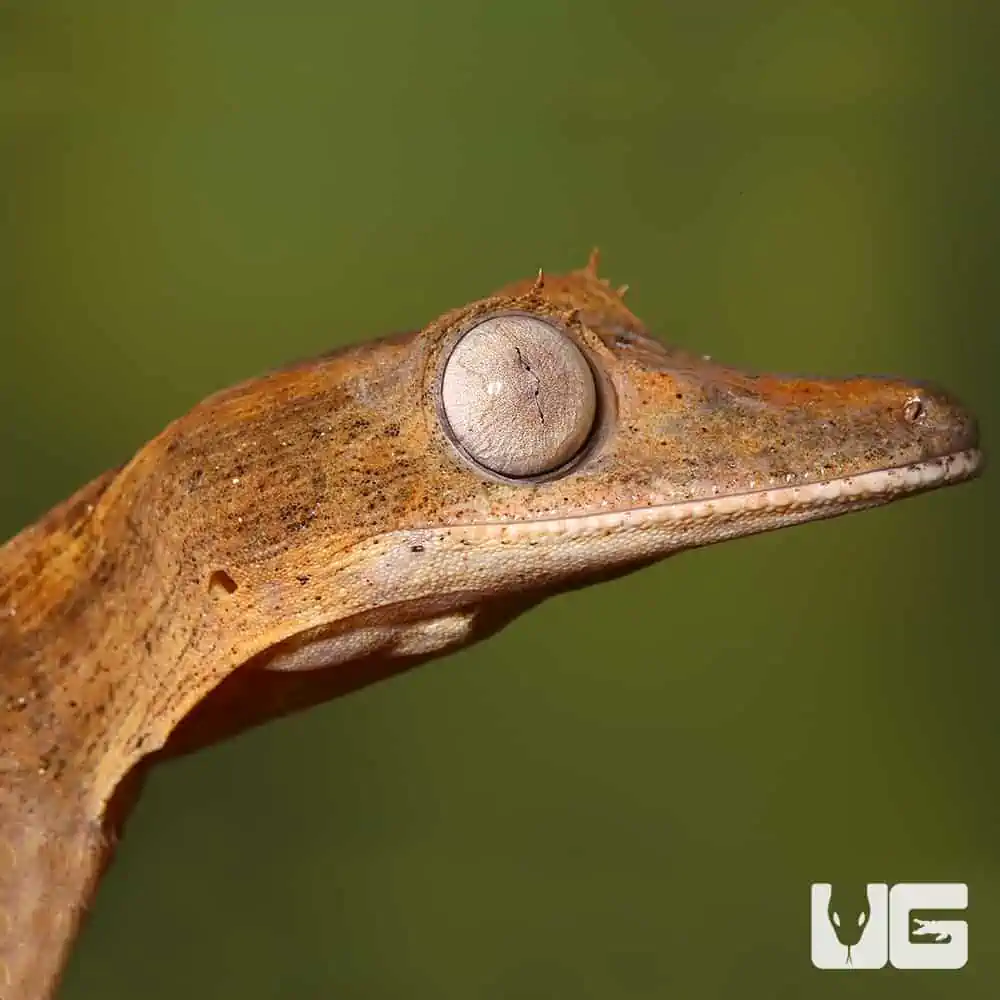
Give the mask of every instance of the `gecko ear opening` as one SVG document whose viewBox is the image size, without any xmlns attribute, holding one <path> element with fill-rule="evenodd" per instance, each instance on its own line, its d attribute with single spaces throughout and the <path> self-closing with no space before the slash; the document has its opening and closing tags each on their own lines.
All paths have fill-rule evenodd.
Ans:
<svg viewBox="0 0 1000 1000">
<path fill-rule="evenodd" d="M 507 480 L 536 480 L 564 470 L 578 457 L 592 433 L 597 419 L 598 395 L 593 371 L 581 348 L 559 327 L 526 313 L 506 313 L 487 318 L 461 334 L 445 360 L 439 388 L 439 410 L 447 433 L 459 452 L 476 467 Z"/>
</svg>

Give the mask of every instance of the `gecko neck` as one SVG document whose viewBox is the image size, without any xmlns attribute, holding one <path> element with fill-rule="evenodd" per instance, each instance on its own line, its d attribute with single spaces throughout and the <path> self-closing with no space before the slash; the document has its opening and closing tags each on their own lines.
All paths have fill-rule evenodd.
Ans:
<svg viewBox="0 0 1000 1000">
<path fill-rule="evenodd" d="M 109 852 L 109 843 L 101 824 L 81 815 L 72 804 L 61 800 L 45 777 L 22 775 L 19 780 L 0 782 L 0 980 L 0 996 L 14 1000 L 45 1000 L 52 995 L 87 904 L 92 897 Z"/>
<path fill-rule="evenodd" d="M 5 1000 L 44 1000 L 53 994 L 69 949 L 109 857 L 117 815 L 108 806 L 122 776 L 131 770 L 117 745 L 129 693 L 121 687 L 122 673 L 103 670 L 108 636 L 121 635 L 118 590 L 125 585 L 121 569 L 106 557 L 91 523 L 96 508 L 115 476 L 108 472 L 0 548 L 0 996 Z M 121 774 L 111 780 L 108 764 L 118 758 Z M 146 651 L 140 646 L 129 665 L 138 666 Z M 138 784 L 126 781 L 130 806 Z"/>
</svg>

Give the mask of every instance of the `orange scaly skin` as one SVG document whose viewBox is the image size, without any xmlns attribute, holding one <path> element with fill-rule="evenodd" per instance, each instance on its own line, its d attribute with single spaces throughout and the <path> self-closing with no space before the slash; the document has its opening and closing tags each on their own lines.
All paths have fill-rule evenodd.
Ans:
<svg viewBox="0 0 1000 1000">
<path fill-rule="evenodd" d="M 420 332 L 357 346 L 258 378 L 207 399 L 143 447 L 128 464 L 97 479 L 0 549 L 0 996 L 5 1000 L 49 998 L 146 765 L 163 754 L 190 750 L 283 713 L 331 698 L 487 636 L 549 594 L 617 576 L 685 548 L 849 511 L 969 477 L 980 466 L 975 423 L 954 400 L 920 385 L 888 380 L 810 381 L 744 374 L 662 346 L 596 274 L 596 260 L 564 277 L 529 280 L 444 315 Z M 597 389 L 597 416 L 585 449 L 564 473 L 527 482 L 504 481 L 461 456 L 442 421 L 439 387 L 443 362 L 457 337 L 486 316 L 512 312 L 538 317 L 562 331 L 591 364 Z"/>
</svg>

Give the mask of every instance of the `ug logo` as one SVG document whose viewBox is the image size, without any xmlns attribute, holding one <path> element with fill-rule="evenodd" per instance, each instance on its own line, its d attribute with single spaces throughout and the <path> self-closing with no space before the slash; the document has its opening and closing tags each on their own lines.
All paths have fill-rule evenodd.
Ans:
<svg viewBox="0 0 1000 1000">
<path fill-rule="evenodd" d="M 889 965 L 897 969 L 960 969 L 968 962 L 968 925 L 966 920 L 953 918 L 955 911 L 965 911 L 968 905 L 968 886 L 963 883 L 900 883 L 890 886 L 885 883 L 814 883 L 811 888 L 811 954 L 813 965 L 820 969 L 879 969 Z"/>
</svg>

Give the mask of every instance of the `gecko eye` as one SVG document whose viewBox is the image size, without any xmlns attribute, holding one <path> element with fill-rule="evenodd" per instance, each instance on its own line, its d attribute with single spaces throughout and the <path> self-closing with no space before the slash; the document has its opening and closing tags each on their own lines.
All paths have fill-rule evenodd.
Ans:
<svg viewBox="0 0 1000 1000">
<path fill-rule="evenodd" d="M 475 463 L 496 475 L 513 478 L 535 477 L 556 471 L 576 456 L 591 433 L 596 418 L 597 396 L 593 373 L 582 352 L 565 333 L 543 321 L 527 315 L 510 314 L 492 317 L 471 328 L 455 345 L 446 361 L 441 384 L 441 405 L 445 420 L 456 444 Z"/>
<path fill-rule="evenodd" d="M 858 926 L 863 927 L 867 917 L 866 913 L 862 912 L 858 914 Z"/>
<path fill-rule="evenodd" d="M 835 926 L 839 928 L 841 924 L 840 918 L 838 912 L 832 912 L 832 919 Z"/>
</svg>

